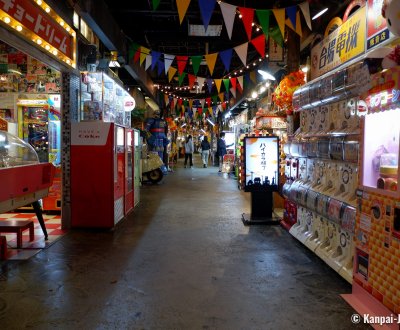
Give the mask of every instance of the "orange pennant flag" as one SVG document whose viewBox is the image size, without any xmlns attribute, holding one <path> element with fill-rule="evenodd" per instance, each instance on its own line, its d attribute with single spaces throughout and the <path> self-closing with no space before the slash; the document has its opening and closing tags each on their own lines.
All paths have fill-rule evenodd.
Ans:
<svg viewBox="0 0 400 330">
<path fill-rule="evenodd" d="M 282 9 L 272 9 L 273 12 L 277 22 L 283 38 L 285 34 L 285 8 Z"/>
<path fill-rule="evenodd" d="M 218 53 L 212 53 L 214 54 L 209 54 L 205 55 L 205 59 L 209 69 L 211 76 L 213 73 L 214 69 L 218 55 Z"/>
<path fill-rule="evenodd" d="M 177 6 L 180 23 L 181 25 L 183 21 L 183 19 L 185 16 L 189 5 L 191 1 L 192 0 L 176 0 L 176 4 Z"/>
<path fill-rule="evenodd" d="M 218 93 L 220 92 L 221 82 L 222 84 L 222 79 L 214 79 L 215 84 L 217 88 Z"/>
<path fill-rule="evenodd" d="M 219 93 L 218 95 L 222 103 L 223 101 L 224 103 L 224 93 L 222 92 L 223 93 Z"/>
<path fill-rule="evenodd" d="M 176 73 L 177 71 L 177 69 L 171 66 L 168 71 L 168 81 L 170 82 Z"/>
</svg>

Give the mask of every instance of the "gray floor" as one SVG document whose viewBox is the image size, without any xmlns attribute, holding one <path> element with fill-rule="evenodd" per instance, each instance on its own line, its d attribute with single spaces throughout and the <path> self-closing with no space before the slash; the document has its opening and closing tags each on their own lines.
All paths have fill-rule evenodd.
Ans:
<svg viewBox="0 0 400 330">
<path fill-rule="evenodd" d="M 0 277 L 0 329 L 230 329 L 369 329 L 364 325 L 353 325 L 350 319 L 354 311 L 339 295 L 351 292 L 351 286 L 279 226 L 244 226 L 241 220 L 241 213 L 250 212 L 249 194 L 237 190 L 237 181 L 218 175 L 216 167 L 201 168 L 196 154 L 195 169 L 183 169 L 181 158 L 174 173 L 170 173 L 160 185 L 143 185 L 140 206 L 112 232 L 72 231 L 52 246 L 27 261 L 2 263 Z"/>
</svg>

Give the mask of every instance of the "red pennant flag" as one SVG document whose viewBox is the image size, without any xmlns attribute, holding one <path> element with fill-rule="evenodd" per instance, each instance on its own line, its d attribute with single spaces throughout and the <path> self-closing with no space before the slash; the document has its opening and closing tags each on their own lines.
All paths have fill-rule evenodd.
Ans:
<svg viewBox="0 0 400 330">
<path fill-rule="evenodd" d="M 189 86 L 191 88 L 193 88 L 195 82 L 196 76 L 191 74 L 188 74 Z"/>
<path fill-rule="evenodd" d="M 188 60 L 188 56 L 176 56 L 177 63 L 178 69 L 179 74 L 182 74 L 185 69 Z"/>
<path fill-rule="evenodd" d="M 180 98 L 180 100 L 179 98 L 177 102 L 179 106 L 181 106 L 183 102 L 183 99 Z"/>
<path fill-rule="evenodd" d="M 206 98 L 206 102 L 209 108 L 211 105 L 211 97 L 207 97 L 209 98 Z"/>
<path fill-rule="evenodd" d="M 239 7 L 239 10 L 242 16 L 242 21 L 247 34 L 249 41 L 251 38 L 252 30 L 252 26 L 254 15 L 254 9 L 250 8 L 243 7 Z"/>
<path fill-rule="evenodd" d="M 222 102 L 222 107 L 225 111 L 227 105 L 226 102 Z"/>
<path fill-rule="evenodd" d="M 262 34 L 261 35 L 251 40 L 252 45 L 254 46 L 257 51 L 261 56 L 263 59 L 265 56 L 265 47 L 266 41 L 265 36 L 266 35 Z"/>
<path fill-rule="evenodd" d="M 233 89 L 236 90 L 236 84 L 237 80 L 236 77 L 234 77 L 230 79 L 231 84 Z"/>
<path fill-rule="evenodd" d="M 140 59 L 141 47 L 138 47 L 138 48 L 135 54 L 134 55 L 134 62 L 137 63 Z"/>
</svg>

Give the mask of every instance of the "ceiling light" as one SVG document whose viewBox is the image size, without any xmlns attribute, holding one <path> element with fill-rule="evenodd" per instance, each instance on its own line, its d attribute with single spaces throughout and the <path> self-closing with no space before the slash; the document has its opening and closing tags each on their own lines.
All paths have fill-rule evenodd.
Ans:
<svg viewBox="0 0 400 330">
<path fill-rule="evenodd" d="M 271 80 L 276 80 L 274 76 L 271 74 L 263 70 L 258 70 L 258 73 L 261 74 L 264 80 L 266 79 Z"/>
<path fill-rule="evenodd" d="M 3 19 L 5 23 L 9 24 L 11 21 L 11 19 L 10 18 L 6 16 L 7 17 L 3 17 L 5 18 Z"/>
<path fill-rule="evenodd" d="M 215 123 L 208 118 L 207 117 L 207 121 L 213 126 L 215 126 Z"/>
<path fill-rule="evenodd" d="M 258 95 L 256 91 L 253 91 L 251 95 L 251 97 L 255 99 L 255 97 L 256 99 Z"/>
<path fill-rule="evenodd" d="M 17 25 L 16 28 L 17 31 L 22 31 L 22 26 L 21 25 Z"/>
<path fill-rule="evenodd" d="M 328 11 L 328 8 L 326 8 L 322 10 L 312 17 L 312 20 L 314 20 L 321 16 L 322 15 L 327 11 Z"/>
</svg>

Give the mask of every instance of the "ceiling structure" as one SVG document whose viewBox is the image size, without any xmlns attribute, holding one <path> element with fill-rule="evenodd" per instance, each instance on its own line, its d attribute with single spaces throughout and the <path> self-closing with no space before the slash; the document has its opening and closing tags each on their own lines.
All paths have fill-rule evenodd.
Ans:
<svg viewBox="0 0 400 330">
<path fill-rule="evenodd" d="M 209 26 L 216 26 L 216 36 L 195 36 L 203 26 L 203 22 L 198 0 L 191 0 L 181 24 L 175 0 L 160 0 L 157 9 L 153 11 L 153 0 L 104 0 L 108 7 L 109 11 L 129 41 L 144 47 L 152 51 L 179 56 L 195 56 L 222 52 L 248 42 L 247 61 L 251 66 L 247 69 L 238 55 L 233 50 L 232 54 L 229 73 L 219 57 L 216 61 L 212 76 L 205 60 L 202 60 L 197 76 L 218 79 L 226 78 L 241 71 L 252 70 L 261 67 L 268 68 L 268 57 L 262 58 L 257 50 L 250 42 L 244 26 L 240 21 L 239 15 L 235 16 L 231 38 L 229 38 L 219 3 L 217 0 L 210 19 Z M 311 18 L 325 7 L 329 10 L 317 19 L 312 21 L 312 30 L 310 31 L 302 14 L 300 15 L 303 35 L 300 39 L 303 59 L 309 54 L 309 46 L 315 34 L 323 34 L 326 27 L 331 19 L 336 16 L 342 17 L 345 10 L 350 1 L 332 0 L 308 0 Z M 299 5 L 305 0 L 280 0 L 272 2 L 255 0 L 226 0 L 225 3 L 240 7 L 259 9 L 286 8 L 296 5 L 299 12 Z M 170 82 L 164 71 L 155 67 L 146 69 L 154 83 L 163 86 L 172 86 L 179 89 L 178 73 Z M 119 74 L 122 81 L 128 86 L 138 85 L 126 70 L 120 70 Z M 261 35 L 263 31 L 255 31 L 260 25 L 255 14 L 254 16 L 255 26 L 252 30 L 251 39 Z M 184 71 L 189 75 L 194 73 L 189 61 Z M 270 26 L 278 26 L 274 17 L 271 13 Z M 194 96 L 188 91 L 183 90 L 179 93 L 184 96 Z M 177 67 L 176 57 L 171 66 Z M 206 85 L 201 93 L 207 94 Z M 265 48 L 268 55 L 268 41 Z M 186 82 L 181 85 L 188 85 L 186 76 Z M 257 63 L 254 67 L 251 63 Z"/>
</svg>

